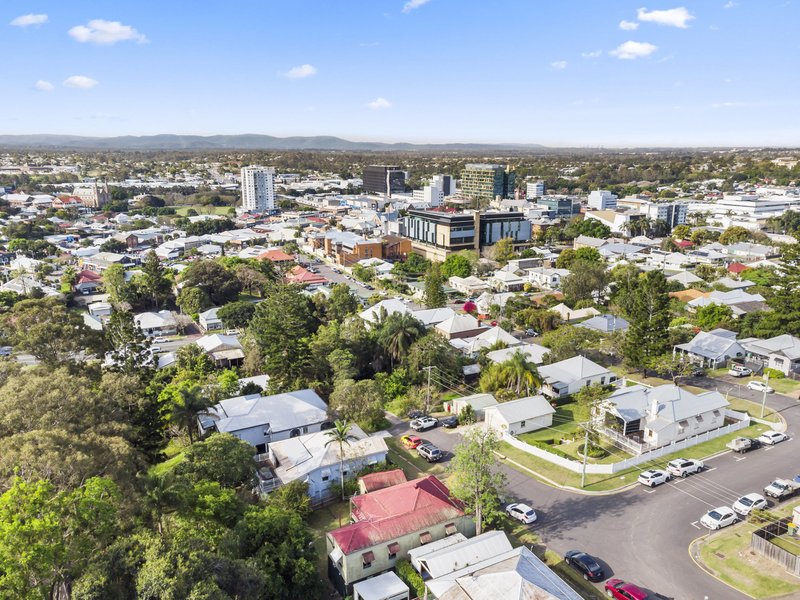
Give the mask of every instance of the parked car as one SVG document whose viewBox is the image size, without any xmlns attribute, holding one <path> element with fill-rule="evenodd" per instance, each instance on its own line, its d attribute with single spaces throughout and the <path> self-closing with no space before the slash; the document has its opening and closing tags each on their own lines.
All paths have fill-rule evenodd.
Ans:
<svg viewBox="0 0 800 600">
<path fill-rule="evenodd" d="M 732 508 L 737 514 L 744 516 L 748 516 L 753 509 L 764 509 L 767 505 L 767 500 L 762 495 L 755 493 L 751 493 L 743 496 L 733 503 Z"/>
<path fill-rule="evenodd" d="M 9 356 L 12 354 L 13 348 L 12 346 L 1 346 L 0 349 L 0 356 Z"/>
<path fill-rule="evenodd" d="M 408 418 L 412 420 L 422 418 L 420 417 L 426 416 L 425 415 L 424 411 L 415 409 L 411 409 L 407 414 Z"/>
<path fill-rule="evenodd" d="M 510 517 L 518 520 L 524 524 L 531 524 L 537 520 L 537 515 L 533 508 L 523 503 L 510 503 L 505 510 Z"/>
<path fill-rule="evenodd" d="M 743 453 L 760 448 L 763 444 L 759 439 L 753 438 L 737 437 L 727 444 L 725 446 L 736 452 Z"/>
<path fill-rule="evenodd" d="M 620 600 L 649 600 L 650 596 L 636 585 L 615 578 L 607 580 L 604 587 L 607 597 Z"/>
<path fill-rule="evenodd" d="M 531 337 L 535 337 L 539 335 L 538 334 L 535 330 L 531 329 L 527 329 L 526 331 L 526 335 Z"/>
<path fill-rule="evenodd" d="M 440 449 L 431 443 L 427 442 L 422 444 L 417 447 L 417 451 L 420 456 L 424 458 L 430 463 L 439 461 L 442 457 L 442 453 Z"/>
<path fill-rule="evenodd" d="M 640 474 L 637 480 L 639 483 L 647 486 L 653 488 L 658 485 L 665 483 L 671 480 L 672 476 L 665 471 L 654 469 L 644 471 Z"/>
<path fill-rule="evenodd" d="M 438 423 L 438 419 L 428 416 L 425 416 L 415 419 L 410 423 L 410 427 L 416 431 L 424 431 L 435 427 Z"/>
<path fill-rule="evenodd" d="M 160 346 L 156 345 L 151 345 L 150 348 L 151 353 L 159 353 L 163 352 L 163 350 Z"/>
<path fill-rule="evenodd" d="M 753 380 L 747 383 L 747 388 L 755 391 L 762 392 L 766 391 L 766 393 L 770 394 L 775 392 L 774 388 L 770 387 L 764 382 L 756 380 Z"/>
<path fill-rule="evenodd" d="M 745 377 L 749 376 L 753 374 L 752 370 L 744 366 L 734 365 L 729 369 L 728 374 L 734 377 Z"/>
<path fill-rule="evenodd" d="M 166 337 L 161 336 L 153 338 L 153 342 L 156 343 L 164 343 L 168 342 L 168 339 Z"/>
<path fill-rule="evenodd" d="M 415 449 L 423 443 L 423 440 L 417 436 L 413 435 L 405 435 L 401 437 L 401 443 L 406 447 L 411 449 Z"/>
<path fill-rule="evenodd" d="M 565 554 L 565 562 L 581 573 L 585 580 L 595 582 L 602 581 L 605 577 L 603 569 L 593 557 L 584 552 L 572 550 Z"/>
<path fill-rule="evenodd" d="M 234 329 L 228 329 L 225 331 L 225 335 L 238 335 L 239 333 L 238 329 Z"/>
<path fill-rule="evenodd" d="M 788 436 L 784 433 L 772 430 L 773 431 L 767 431 L 761 434 L 758 439 L 762 444 L 770 445 L 774 445 L 778 443 L 782 442 L 788 439 Z"/>
<path fill-rule="evenodd" d="M 452 415 L 454 416 L 449 416 L 444 418 L 439 421 L 441 425 L 446 428 L 455 428 L 459 425 L 458 416 Z"/>
<path fill-rule="evenodd" d="M 680 458 L 669 462 L 667 466 L 667 471 L 672 475 L 676 477 L 685 477 L 690 474 L 699 473 L 705 468 L 703 462 L 695 459 L 684 459 Z"/>
<path fill-rule="evenodd" d="M 700 519 L 700 523 L 709 529 L 716 530 L 733 524 L 737 522 L 738 518 L 735 512 L 730 507 L 724 506 L 709 511 Z"/>
<path fill-rule="evenodd" d="M 706 372 L 705 369 L 701 368 L 694 368 L 691 373 L 693 377 L 702 377 L 706 376 Z"/>
<path fill-rule="evenodd" d="M 794 496 L 800 492 L 800 476 L 794 480 L 782 479 L 777 479 L 764 488 L 764 494 L 779 500 L 787 499 Z"/>
</svg>

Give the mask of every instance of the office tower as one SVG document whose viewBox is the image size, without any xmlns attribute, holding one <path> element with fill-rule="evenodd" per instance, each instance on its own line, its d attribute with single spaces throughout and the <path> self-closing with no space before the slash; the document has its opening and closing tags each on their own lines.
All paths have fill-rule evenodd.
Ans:
<svg viewBox="0 0 800 600">
<path fill-rule="evenodd" d="M 405 183 L 406 173 L 397 166 L 375 165 L 365 166 L 362 177 L 364 193 L 376 193 L 391 196 L 392 193 L 401 193 L 405 191 Z"/>
<path fill-rule="evenodd" d="M 263 212 L 275 209 L 275 187 L 274 183 L 275 175 L 275 169 L 272 167 L 250 166 L 241 168 L 242 207 L 247 212 Z"/>
<path fill-rule="evenodd" d="M 545 194 L 545 185 L 544 181 L 540 181 L 532 182 L 527 183 L 526 190 L 526 195 L 527 199 L 542 198 Z"/>
<path fill-rule="evenodd" d="M 460 185 L 462 195 L 472 199 L 479 199 L 492 200 L 497 197 L 506 198 L 513 198 L 515 183 L 515 173 L 507 171 L 506 166 L 493 164 L 467 164 L 462 174 Z"/>
<path fill-rule="evenodd" d="M 595 190 L 590 193 L 588 199 L 588 207 L 598 210 L 612 210 L 616 208 L 617 204 L 617 196 L 606 190 Z"/>
</svg>

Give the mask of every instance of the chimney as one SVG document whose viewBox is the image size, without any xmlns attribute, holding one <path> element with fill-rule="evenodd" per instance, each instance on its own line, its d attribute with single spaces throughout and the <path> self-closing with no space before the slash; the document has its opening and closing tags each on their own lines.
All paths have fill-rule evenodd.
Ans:
<svg viewBox="0 0 800 600">
<path fill-rule="evenodd" d="M 650 398 L 649 402 L 648 419 L 653 420 L 657 418 L 659 410 L 659 404 L 657 398 L 654 396 Z M 646 393 L 649 397 L 651 390 L 647 389 Z"/>
</svg>

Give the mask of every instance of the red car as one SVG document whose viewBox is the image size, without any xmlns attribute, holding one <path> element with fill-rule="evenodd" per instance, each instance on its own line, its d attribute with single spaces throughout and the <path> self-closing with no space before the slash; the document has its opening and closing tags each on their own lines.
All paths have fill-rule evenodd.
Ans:
<svg viewBox="0 0 800 600">
<path fill-rule="evenodd" d="M 608 597 L 620 600 L 648 600 L 650 596 L 634 584 L 624 582 L 623 580 L 612 578 L 607 581 L 604 588 Z"/>
<path fill-rule="evenodd" d="M 414 435 L 405 435 L 401 437 L 401 441 L 406 448 L 414 449 L 421 445 L 423 441 L 420 437 Z"/>
</svg>

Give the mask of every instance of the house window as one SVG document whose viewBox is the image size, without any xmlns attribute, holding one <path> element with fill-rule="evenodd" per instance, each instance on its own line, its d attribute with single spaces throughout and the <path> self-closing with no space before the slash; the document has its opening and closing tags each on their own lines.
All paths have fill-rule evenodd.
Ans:
<svg viewBox="0 0 800 600">
<path fill-rule="evenodd" d="M 429 544 L 432 540 L 432 536 L 430 532 L 426 531 L 420 534 L 420 541 L 421 545 Z"/>
<path fill-rule="evenodd" d="M 362 565 L 364 569 L 370 568 L 375 557 L 373 551 L 369 551 L 362 554 Z"/>
<path fill-rule="evenodd" d="M 328 470 L 323 470 L 321 475 L 322 477 L 322 481 L 329 481 L 330 477 L 330 471 Z"/>
<path fill-rule="evenodd" d="M 445 534 L 449 536 L 454 534 L 457 532 L 457 528 L 455 524 L 453 523 L 449 523 L 445 525 Z"/>
<path fill-rule="evenodd" d="M 522 428 L 524 428 L 526 425 L 526 421 L 521 421 L 520 426 Z"/>
<path fill-rule="evenodd" d="M 777 357 L 773 359 L 776 367 L 783 367 L 784 359 L 782 358 L 777 358 Z"/>
<path fill-rule="evenodd" d="M 258 444 L 255 446 L 257 453 L 258 454 L 262 454 L 266 453 L 266 444 Z"/>
<path fill-rule="evenodd" d="M 695 417 L 698 423 L 703 423 L 703 419 L 702 415 L 698 415 Z"/>
<path fill-rule="evenodd" d="M 679 433 L 682 433 L 688 426 L 688 421 L 686 420 L 682 420 L 678 422 Z"/>
<path fill-rule="evenodd" d="M 653 431 L 651 430 L 647 430 L 647 436 L 648 438 L 652 438 L 653 436 Z"/>
<path fill-rule="evenodd" d="M 715 418 L 719 418 L 721 415 L 720 411 L 719 410 L 715 410 L 714 409 L 713 414 Z"/>
<path fill-rule="evenodd" d="M 387 545 L 388 551 L 388 560 L 394 560 L 397 556 L 400 550 L 400 546 L 398 542 L 394 542 Z"/>
</svg>

